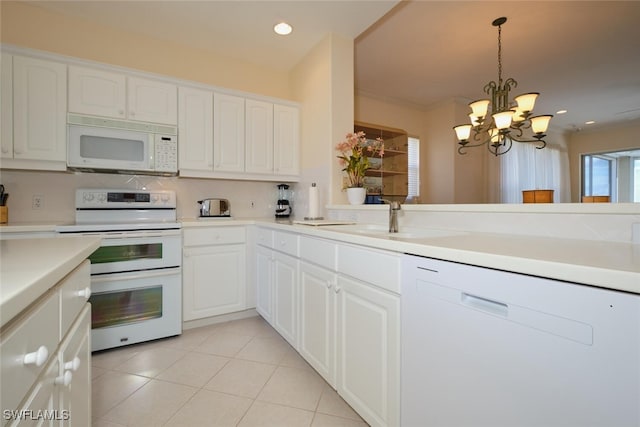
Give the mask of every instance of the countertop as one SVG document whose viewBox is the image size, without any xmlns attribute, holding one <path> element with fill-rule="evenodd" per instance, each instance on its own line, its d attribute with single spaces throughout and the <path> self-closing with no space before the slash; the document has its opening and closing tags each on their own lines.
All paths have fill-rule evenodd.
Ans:
<svg viewBox="0 0 640 427">
<path fill-rule="evenodd" d="M 0 328 L 54 286 L 100 246 L 101 238 L 93 236 L 80 236 L 66 237 L 56 238 L 19 239 L 13 240 L 0 240 Z"/>
</svg>

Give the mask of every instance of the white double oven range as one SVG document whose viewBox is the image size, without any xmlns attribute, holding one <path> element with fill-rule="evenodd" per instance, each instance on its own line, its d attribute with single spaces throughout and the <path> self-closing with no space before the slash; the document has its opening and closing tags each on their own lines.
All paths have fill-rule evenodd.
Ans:
<svg viewBox="0 0 640 427">
<path fill-rule="evenodd" d="M 181 276 L 182 248 L 180 224 L 176 215 L 176 196 L 174 191 L 140 191 L 104 189 L 77 189 L 76 194 L 76 224 L 56 227 L 56 231 L 63 235 L 96 235 L 102 237 L 102 245 L 90 256 L 91 264 L 92 342 L 92 351 L 102 350 L 164 337 L 180 334 L 182 329 L 181 309 L 182 305 Z"/>
</svg>

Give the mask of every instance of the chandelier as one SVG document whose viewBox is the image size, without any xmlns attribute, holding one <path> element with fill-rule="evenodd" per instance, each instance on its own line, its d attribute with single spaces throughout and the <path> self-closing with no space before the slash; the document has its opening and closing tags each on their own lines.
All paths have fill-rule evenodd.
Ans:
<svg viewBox="0 0 640 427">
<path fill-rule="evenodd" d="M 498 82 L 490 81 L 484 88 L 484 92 L 489 95 L 491 99 L 483 99 L 469 103 L 472 112 L 469 116 L 472 124 L 458 125 L 453 128 L 459 141 L 458 154 L 466 154 L 466 148 L 482 146 L 486 144 L 489 151 L 496 156 L 507 153 L 511 149 L 513 141 L 524 143 L 537 143 L 536 148 L 541 149 L 547 145 L 544 139 L 552 115 L 543 115 L 532 117 L 532 113 L 538 93 L 526 93 L 515 97 L 513 102 L 509 100 L 509 91 L 517 86 L 517 82 L 512 78 L 502 81 L 502 65 L 501 26 L 507 21 L 507 17 L 499 17 L 492 22 L 493 27 L 498 27 Z M 524 131 L 531 129 L 532 135 L 526 137 Z M 491 108 L 491 113 L 488 117 L 489 104 Z"/>
</svg>

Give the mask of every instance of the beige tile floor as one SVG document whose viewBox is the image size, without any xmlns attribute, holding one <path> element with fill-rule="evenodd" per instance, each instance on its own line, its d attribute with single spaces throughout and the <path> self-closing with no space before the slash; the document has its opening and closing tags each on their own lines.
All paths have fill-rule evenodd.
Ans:
<svg viewBox="0 0 640 427">
<path fill-rule="evenodd" d="M 95 353 L 92 358 L 92 398 L 93 426 L 98 427 L 139 426 L 238 426 L 290 427 L 302 426 L 325 427 L 335 426 L 350 427 L 367 426 L 364 422 L 339 396 L 299 355 L 285 340 L 259 316 L 210 326 L 187 330 L 181 336 Z"/>
</svg>

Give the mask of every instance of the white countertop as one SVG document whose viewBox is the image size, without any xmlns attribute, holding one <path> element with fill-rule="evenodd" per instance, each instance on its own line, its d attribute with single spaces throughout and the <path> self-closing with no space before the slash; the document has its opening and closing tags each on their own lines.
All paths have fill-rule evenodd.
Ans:
<svg viewBox="0 0 640 427">
<path fill-rule="evenodd" d="M 90 236 L 75 236 L 70 237 L 8 240 L 0 240 L 0 327 L 10 320 L 55 285 L 100 246 L 101 238 Z"/>
<path fill-rule="evenodd" d="M 349 232 L 350 225 L 340 226 L 318 227 L 304 225 L 288 224 L 266 221 L 259 223 L 287 230 L 382 249 L 526 274 L 582 284 L 640 294 L 640 245 L 628 243 L 607 242 L 573 239 L 561 239 L 542 237 L 471 232 L 454 232 L 449 236 L 424 238 L 406 238 L 393 236 L 392 234 L 373 237 L 359 233 Z"/>
</svg>

